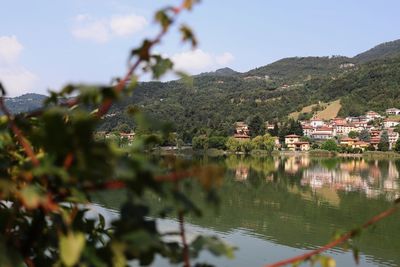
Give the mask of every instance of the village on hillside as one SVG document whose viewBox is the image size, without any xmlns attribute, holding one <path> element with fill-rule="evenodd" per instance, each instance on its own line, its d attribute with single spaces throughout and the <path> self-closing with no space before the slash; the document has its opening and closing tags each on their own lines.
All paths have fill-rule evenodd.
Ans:
<svg viewBox="0 0 400 267">
<path fill-rule="evenodd" d="M 399 132 L 396 127 L 400 126 L 400 109 L 394 108 L 388 108 L 383 116 L 375 111 L 367 111 L 364 116 L 342 118 L 336 117 L 330 120 L 324 120 L 314 116 L 313 119 L 300 121 L 303 133 L 303 136 L 296 134 L 289 134 L 284 137 L 284 142 L 279 142 L 279 138 L 275 137 L 276 149 L 285 149 L 295 151 L 309 151 L 314 143 L 315 147 L 327 140 L 333 140 L 342 147 L 356 149 L 360 151 L 371 150 L 381 150 L 379 146 L 380 142 L 387 142 L 388 146 L 386 150 L 390 150 L 394 149 L 396 143 L 399 138 Z M 235 131 L 234 138 L 240 140 L 250 140 L 250 130 L 248 125 L 242 121 L 235 124 Z M 272 131 L 276 126 L 267 122 L 265 122 L 266 131 Z"/>
</svg>

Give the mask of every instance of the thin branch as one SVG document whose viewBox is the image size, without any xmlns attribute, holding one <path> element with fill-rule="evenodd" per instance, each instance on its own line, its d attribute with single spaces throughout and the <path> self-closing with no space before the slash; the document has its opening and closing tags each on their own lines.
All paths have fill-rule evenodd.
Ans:
<svg viewBox="0 0 400 267">
<path fill-rule="evenodd" d="M 30 158 L 34 166 L 36 166 L 36 167 L 40 165 L 40 163 L 35 154 L 29 142 L 24 136 L 22 132 L 15 123 L 14 118 L 9 111 L 4 102 L 4 98 L 2 95 L 0 98 L 0 110 L 4 113 L 8 120 L 9 126 L 14 134 L 16 136 L 15 137 L 23 148 L 28 157 Z"/>
<path fill-rule="evenodd" d="M 116 85 L 115 90 L 117 94 L 121 93 L 126 86 L 127 82 L 131 79 L 131 77 L 136 69 L 138 68 L 143 59 L 139 56 L 135 63 L 131 66 L 123 79 Z M 113 102 L 111 99 L 106 99 L 99 108 L 97 113 L 96 115 L 97 117 L 101 117 L 107 113 L 111 106 Z M 149 52 L 151 48 L 155 45 L 161 42 L 161 40 L 167 32 L 167 30 L 163 28 L 159 34 L 151 41 L 150 42 L 148 48 Z M 183 1 L 181 5 L 179 7 L 173 8 L 173 9 L 175 16 L 178 16 L 185 7 L 185 2 L 187 1 Z"/>
<path fill-rule="evenodd" d="M 304 254 L 300 255 L 287 259 L 271 264 L 266 265 L 263 267 L 278 267 L 296 263 L 304 261 L 309 260 L 312 256 L 317 255 L 334 247 L 341 244 L 350 239 L 359 233 L 360 229 L 365 229 L 372 225 L 389 216 L 396 212 L 400 208 L 398 203 L 400 202 L 396 201 L 394 206 L 388 209 L 373 217 L 365 223 L 359 228 L 354 229 L 342 235 L 338 238 L 327 244 L 317 249 Z"/>
<path fill-rule="evenodd" d="M 180 229 L 180 234 L 183 246 L 183 253 L 184 267 L 188 267 L 192 266 L 190 264 L 189 250 L 186 238 L 186 236 L 184 224 L 184 216 L 182 211 L 181 210 L 178 214 L 178 217 Z"/>
</svg>

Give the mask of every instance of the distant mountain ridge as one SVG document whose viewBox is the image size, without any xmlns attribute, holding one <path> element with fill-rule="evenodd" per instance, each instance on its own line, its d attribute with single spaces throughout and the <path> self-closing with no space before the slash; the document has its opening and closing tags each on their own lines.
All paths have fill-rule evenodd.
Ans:
<svg viewBox="0 0 400 267">
<path fill-rule="evenodd" d="M 33 93 L 29 93 L 16 97 L 11 97 L 13 98 L 7 97 L 5 100 L 5 104 L 11 112 L 15 114 L 17 113 L 29 111 L 40 108 L 43 104 L 43 102 L 47 97 L 47 96 L 39 94 Z"/>
</svg>

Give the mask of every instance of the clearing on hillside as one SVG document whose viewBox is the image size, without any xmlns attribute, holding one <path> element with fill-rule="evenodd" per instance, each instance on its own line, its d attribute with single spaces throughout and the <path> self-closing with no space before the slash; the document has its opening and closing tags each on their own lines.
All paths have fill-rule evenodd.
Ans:
<svg viewBox="0 0 400 267">
<path fill-rule="evenodd" d="M 312 112 L 312 108 L 317 106 L 319 104 L 313 104 L 308 106 L 301 108 L 303 109 L 299 112 L 294 112 L 289 114 L 289 118 L 293 118 L 293 119 L 297 120 L 300 114 L 303 113 L 308 113 Z"/>
<path fill-rule="evenodd" d="M 318 117 L 319 118 L 326 120 L 332 119 L 336 117 L 341 108 L 340 99 L 329 103 L 325 103 L 321 102 L 318 104 L 313 104 L 305 107 L 299 112 L 294 112 L 289 114 L 289 118 L 293 118 L 293 119 L 297 120 L 300 114 L 305 113 L 314 113 L 313 115 Z M 323 110 L 313 112 L 313 108 L 317 108 L 318 107 Z"/>
<path fill-rule="evenodd" d="M 324 110 L 317 112 L 316 116 L 321 119 L 325 120 L 329 120 L 334 118 L 337 117 L 338 114 L 342 106 L 341 107 L 340 99 L 329 103 L 329 104 Z"/>
</svg>

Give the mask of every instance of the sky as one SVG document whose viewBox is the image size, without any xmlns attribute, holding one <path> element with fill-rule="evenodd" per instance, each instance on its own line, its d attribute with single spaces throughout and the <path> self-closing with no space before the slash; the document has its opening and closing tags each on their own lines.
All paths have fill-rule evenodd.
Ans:
<svg viewBox="0 0 400 267">
<path fill-rule="evenodd" d="M 271 63 L 284 57 L 297 56 L 326 56 L 335 55 L 354 56 L 380 43 L 400 39 L 400 17 L 397 13 L 400 9 L 400 1 L 395 0 L 207 0 L 204 0 L 190 12 L 182 15 L 177 22 L 189 24 L 199 40 L 199 47 L 195 50 L 181 42 L 176 28 L 172 28 L 170 33 L 154 51 L 170 57 L 175 64 L 175 69 L 194 74 L 211 71 L 224 67 L 229 67 L 242 72 Z M 49 90 L 60 90 L 66 83 L 109 83 L 112 78 L 121 76 L 126 72 L 129 50 L 138 45 L 143 38 L 155 36 L 158 28 L 153 19 L 154 11 L 166 5 L 177 5 L 181 2 L 177 0 L 75 0 L 64 1 L 44 0 L 28 1 L 24 0 L 0 0 L 0 80 L 5 86 L 10 96 L 17 96 L 28 92 L 45 93 Z"/>
</svg>

